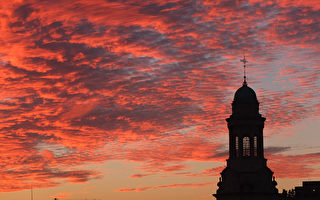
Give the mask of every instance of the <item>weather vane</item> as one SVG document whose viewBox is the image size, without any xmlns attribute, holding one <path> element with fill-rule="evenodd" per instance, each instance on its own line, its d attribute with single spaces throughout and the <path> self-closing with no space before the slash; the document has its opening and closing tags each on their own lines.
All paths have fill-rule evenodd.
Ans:
<svg viewBox="0 0 320 200">
<path fill-rule="evenodd" d="M 246 64 L 248 61 L 246 59 L 245 54 L 243 58 L 244 59 L 240 59 L 241 62 L 243 62 L 244 76 L 244 80 L 243 84 L 246 85 L 247 85 L 246 78 Z"/>
</svg>

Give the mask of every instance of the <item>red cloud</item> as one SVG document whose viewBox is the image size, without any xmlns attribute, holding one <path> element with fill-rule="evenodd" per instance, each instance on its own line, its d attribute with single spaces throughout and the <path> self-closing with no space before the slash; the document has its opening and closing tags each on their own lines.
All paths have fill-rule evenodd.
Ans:
<svg viewBox="0 0 320 200">
<path fill-rule="evenodd" d="M 269 159 L 270 165 L 276 176 L 280 178 L 303 178 L 320 177 L 318 166 L 320 162 L 320 158 L 319 153 L 309 153 L 311 154 L 293 155 L 284 155 L 280 154 L 278 155 L 274 155 Z M 308 163 L 310 164 L 305 164 Z"/>
<path fill-rule="evenodd" d="M 70 193 L 59 193 L 55 195 L 50 196 L 52 197 L 50 198 L 60 198 L 58 199 L 63 198 L 61 199 L 65 198 L 68 198 L 70 195 Z"/>
<path fill-rule="evenodd" d="M 149 174 L 134 174 L 129 177 L 134 178 L 140 178 L 151 175 Z"/>
<path fill-rule="evenodd" d="M 190 187 L 194 188 L 201 187 L 214 184 L 211 182 L 207 182 L 205 183 L 190 183 L 178 184 L 164 185 L 151 187 L 135 188 L 123 188 L 116 191 L 117 192 L 132 192 L 130 191 L 141 192 L 147 190 L 151 190 L 167 188 L 181 188 Z"/>
<path fill-rule="evenodd" d="M 0 10 L 0 144 L 1 165 L 0 176 L 1 192 L 28 189 L 30 184 L 36 187 L 51 187 L 59 185 L 60 181 L 81 182 L 100 177 L 100 172 L 78 168 L 89 163 L 99 163 L 114 159 L 141 162 L 140 169 L 148 174 L 158 172 L 181 173 L 190 168 L 183 161 L 216 161 L 223 162 L 226 156 L 225 143 L 220 139 L 226 137 L 227 130 L 224 119 L 228 117 L 233 93 L 241 84 L 239 64 L 235 63 L 245 48 L 252 65 L 249 83 L 256 86 L 262 112 L 267 118 L 267 128 L 274 129 L 288 126 L 311 115 L 319 116 L 319 63 L 316 57 L 319 53 L 318 22 L 319 4 L 302 1 L 267 2 L 263 1 L 185 1 L 125 1 L 113 2 L 101 0 L 93 2 L 82 0 L 76 2 L 66 1 L 40 1 L 34 0 L 27 3 L 20 1 L 3 1 Z M 314 172 L 313 165 L 298 156 L 299 162 L 296 167 L 307 172 L 302 176 L 309 176 Z M 280 160 L 289 161 L 287 156 L 273 155 L 276 165 L 271 163 L 279 175 L 285 176 Z M 257 81 L 267 77 L 278 83 L 277 87 L 268 88 L 267 84 L 261 84 Z M 196 174 L 191 172 L 189 176 L 210 176 L 221 169 L 213 169 Z M 271 62 L 281 63 L 281 70 Z M 270 78 L 269 72 L 277 75 Z M 292 172 L 289 176 L 299 176 Z"/>
</svg>

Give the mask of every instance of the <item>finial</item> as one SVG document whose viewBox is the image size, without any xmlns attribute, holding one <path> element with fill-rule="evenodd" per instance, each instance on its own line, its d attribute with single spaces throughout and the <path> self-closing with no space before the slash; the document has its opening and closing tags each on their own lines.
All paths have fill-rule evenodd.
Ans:
<svg viewBox="0 0 320 200">
<path fill-rule="evenodd" d="M 246 78 L 246 63 L 248 62 L 245 57 L 245 54 L 243 58 L 244 59 L 240 59 L 241 62 L 243 62 L 244 76 L 244 78 L 243 85 L 247 85 Z"/>
</svg>

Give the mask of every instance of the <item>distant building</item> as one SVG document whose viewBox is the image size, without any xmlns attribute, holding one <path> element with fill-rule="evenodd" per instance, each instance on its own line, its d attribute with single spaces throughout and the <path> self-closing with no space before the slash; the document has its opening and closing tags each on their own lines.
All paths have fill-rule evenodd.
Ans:
<svg viewBox="0 0 320 200">
<path fill-rule="evenodd" d="M 243 86 L 236 91 L 232 105 L 232 114 L 227 120 L 229 132 L 229 157 L 227 160 L 227 166 L 221 173 L 217 191 L 213 196 L 218 200 L 278 200 L 279 196 L 278 191 L 276 187 L 277 183 L 273 177 L 273 173 L 267 166 L 267 159 L 264 158 L 263 133 L 264 123 L 266 119 L 259 112 L 259 103 L 257 99 L 255 91 L 247 85 L 246 78 L 245 76 L 244 79 Z M 246 60 L 242 60 L 245 65 Z"/>
<path fill-rule="evenodd" d="M 284 190 L 282 193 L 281 198 L 280 200 L 320 200 L 320 181 L 304 181 L 302 184 L 302 186 L 298 186 L 293 189 L 288 191 Z"/>
</svg>

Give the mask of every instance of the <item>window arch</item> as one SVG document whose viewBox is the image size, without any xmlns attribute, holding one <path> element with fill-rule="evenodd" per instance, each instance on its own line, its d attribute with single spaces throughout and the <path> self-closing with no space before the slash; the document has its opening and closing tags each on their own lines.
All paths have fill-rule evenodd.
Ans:
<svg viewBox="0 0 320 200">
<path fill-rule="evenodd" d="M 257 136 L 254 136 L 254 144 L 253 142 L 254 148 L 254 156 L 257 157 Z"/>
<path fill-rule="evenodd" d="M 237 135 L 235 138 L 235 147 L 236 153 L 236 157 L 239 157 L 239 138 Z"/>
<path fill-rule="evenodd" d="M 250 155 L 250 138 L 248 137 L 244 137 L 243 140 L 243 156 L 245 157 L 249 157 Z"/>
</svg>

